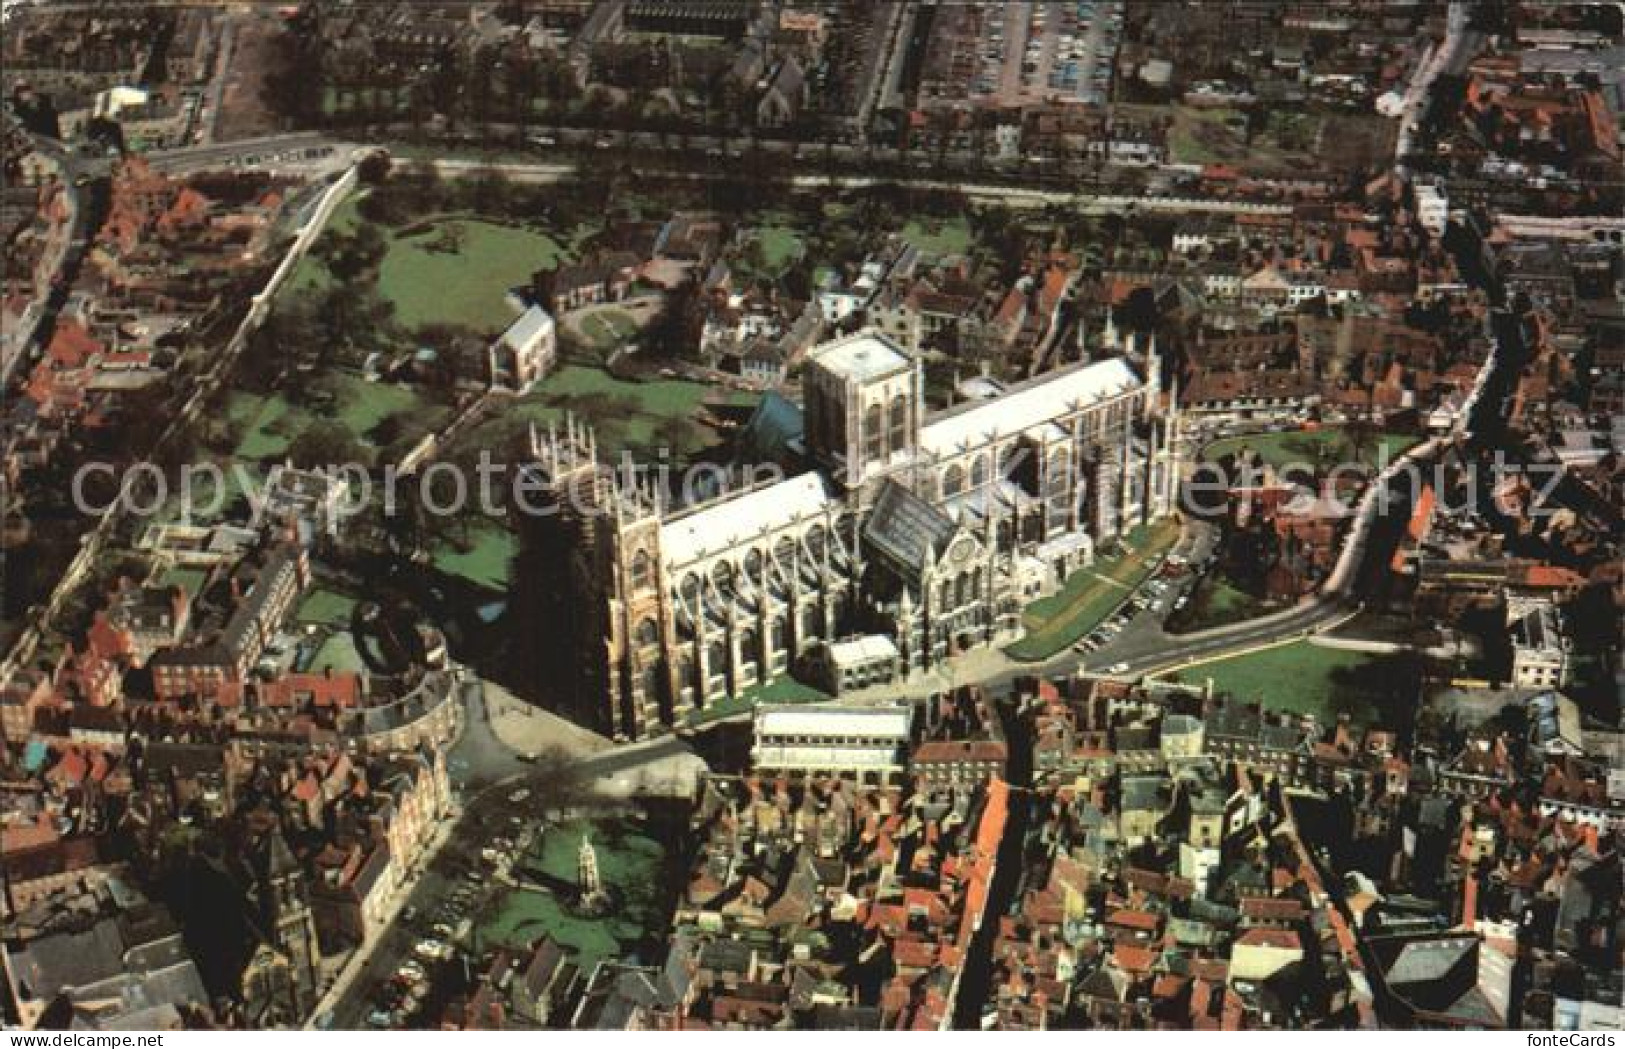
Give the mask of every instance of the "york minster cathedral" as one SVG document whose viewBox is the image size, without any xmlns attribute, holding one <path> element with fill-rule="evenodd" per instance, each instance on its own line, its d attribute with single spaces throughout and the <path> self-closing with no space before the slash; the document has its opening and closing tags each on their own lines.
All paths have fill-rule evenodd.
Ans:
<svg viewBox="0 0 1625 1049">
<path fill-rule="evenodd" d="M 976 395 L 946 409 L 926 411 L 920 361 L 884 335 L 865 329 L 809 350 L 803 369 L 799 471 L 682 506 L 659 486 L 629 478 L 598 457 L 591 433 L 577 426 L 531 434 L 537 469 L 561 511 L 550 525 L 566 567 L 557 579 L 561 614 L 547 628 L 564 648 L 578 717 L 621 740 L 662 733 L 687 715 L 799 669 L 809 654 L 831 642 L 875 634 L 891 640 L 903 674 L 929 670 L 971 647 L 1007 642 L 1019 634 L 1022 608 L 1094 558 L 1095 544 L 1171 510 L 1175 504 L 1180 422 L 1174 396 L 1163 398 L 1154 340 L 1142 352 L 1076 363 L 1008 387 L 980 379 Z"/>
</svg>

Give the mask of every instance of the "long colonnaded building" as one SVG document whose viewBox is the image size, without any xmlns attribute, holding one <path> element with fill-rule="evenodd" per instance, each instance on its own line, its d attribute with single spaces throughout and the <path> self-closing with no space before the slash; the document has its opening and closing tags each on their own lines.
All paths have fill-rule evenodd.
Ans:
<svg viewBox="0 0 1625 1049">
<path fill-rule="evenodd" d="M 802 411 L 808 467 L 795 475 L 684 507 L 672 507 L 664 493 L 599 460 L 592 434 L 574 425 L 531 436 L 539 471 L 560 511 L 552 525 L 568 563 L 560 621 L 546 627 L 564 633 L 578 717 L 621 740 L 665 732 L 688 715 L 782 676 L 816 645 L 864 633 L 891 638 L 904 674 L 933 668 L 955 653 L 1016 635 L 1023 607 L 1092 559 L 1095 543 L 1173 509 L 1177 494 L 1178 411 L 1161 409 L 1155 341 L 1138 364 L 1122 357 L 1072 364 L 980 399 L 927 413 L 919 361 L 883 335 L 866 330 L 815 346 L 804 366 Z"/>
</svg>

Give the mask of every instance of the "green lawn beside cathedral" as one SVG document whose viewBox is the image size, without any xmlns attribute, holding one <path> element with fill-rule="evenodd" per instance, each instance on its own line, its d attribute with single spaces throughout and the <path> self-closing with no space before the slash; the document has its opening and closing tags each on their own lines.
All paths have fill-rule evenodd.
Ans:
<svg viewBox="0 0 1625 1049">
<path fill-rule="evenodd" d="M 1134 529 L 1127 535 L 1120 552 L 1100 558 L 1092 565 L 1073 573 L 1056 593 L 1031 603 L 1023 615 L 1028 633 L 1005 650 L 1012 658 L 1025 661 L 1039 661 L 1051 658 L 1089 633 L 1110 615 L 1148 575 L 1157 559 L 1174 545 L 1180 535 L 1180 522 L 1171 518 Z"/>
</svg>

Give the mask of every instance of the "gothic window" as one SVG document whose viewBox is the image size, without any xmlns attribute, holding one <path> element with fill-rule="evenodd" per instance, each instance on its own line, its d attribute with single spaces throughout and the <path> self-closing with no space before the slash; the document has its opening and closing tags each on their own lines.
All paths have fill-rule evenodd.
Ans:
<svg viewBox="0 0 1625 1049">
<path fill-rule="evenodd" d="M 727 648 L 724 642 L 719 639 L 710 643 L 707 650 L 706 669 L 708 674 L 714 676 L 725 674 L 728 666 L 728 655 Z"/>
<path fill-rule="evenodd" d="M 899 394 L 892 400 L 889 411 L 889 448 L 894 453 L 908 447 L 908 409 L 907 400 L 904 395 Z"/>
<path fill-rule="evenodd" d="M 660 665 L 656 664 L 648 667 L 644 670 L 641 679 L 643 700 L 660 699 L 664 690 L 662 686 Z"/>
<path fill-rule="evenodd" d="M 719 594 L 724 597 L 732 596 L 734 580 L 734 570 L 732 564 L 727 561 L 719 561 L 712 570 L 711 577 L 713 585 Z"/>
<path fill-rule="evenodd" d="M 788 625 L 786 620 L 783 616 L 774 618 L 771 624 L 769 638 L 770 651 L 775 654 L 786 651 L 788 644 Z"/>
<path fill-rule="evenodd" d="M 827 539 L 826 529 L 820 525 L 815 525 L 806 532 L 805 543 L 808 551 L 815 560 L 821 559 Z"/>
<path fill-rule="evenodd" d="M 763 557 L 757 549 L 751 549 L 744 558 L 743 567 L 745 576 L 752 583 L 759 586 L 762 582 Z"/>
<path fill-rule="evenodd" d="M 740 658 L 743 665 L 753 667 L 758 664 L 760 655 L 759 646 L 759 636 L 755 629 L 747 628 L 741 632 L 740 641 Z"/>
<path fill-rule="evenodd" d="M 988 460 L 986 455 L 979 455 L 974 460 L 971 473 L 971 489 L 981 489 L 988 481 Z"/>
<path fill-rule="evenodd" d="M 865 461 L 881 460 L 885 455 L 885 434 L 883 412 L 880 404 L 873 404 L 864 410 L 863 421 L 863 453 Z"/>
<path fill-rule="evenodd" d="M 646 617 L 637 624 L 635 632 L 636 641 L 639 646 L 650 646 L 656 644 L 659 639 L 659 629 L 653 617 Z"/>
<path fill-rule="evenodd" d="M 690 571 L 684 577 L 680 586 L 680 592 L 684 601 L 692 604 L 697 600 L 700 589 L 700 581 L 698 575 Z"/>
<path fill-rule="evenodd" d="M 944 499 L 951 499 L 961 494 L 964 488 L 964 472 L 961 466 L 957 463 L 949 466 L 943 475 L 942 489 Z"/>
<path fill-rule="evenodd" d="M 971 578 L 969 573 L 963 573 L 958 576 L 956 583 L 955 606 L 962 607 L 969 602 L 971 595 Z"/>
<path fill-rule="evenodd" d="M 938 607 L 939 611 L 944 611 L 953 607 L 953 600 L 952 585 L 951 581 L 946 579 L 940 584 L 938 598 Z"/>
<path fill-rule="evenodd" d="M 647 551 L 638 550 L 632 559 L 631 572 L 631 586 L 633 590 L 645 590 L 653 584 L 653 565 L 652 560 Z"/>
<path fill-rule="evenodd" d="M 787 536 L 779 539 L 774 546 L 774 558 L 781 570 L 787 570 L 792 566 L 794 559 L 795 545 L 794 540 Z"/>
<path fill-rule="evenodd" d="M 821 637 L 823 633 L 823 619 L 816 607 L 807 607 L 802 614 L 802 644 Z"/>
<path fill-rule="evenodd" d="M 1045 478 L 1047 487 L 1051 493 L 1059 493 L 1065 490 L 1068 473 L 1068 467 L 1067 456 L 1062 452 L 1055 452 L 1049 459 Z"/>
</svg>

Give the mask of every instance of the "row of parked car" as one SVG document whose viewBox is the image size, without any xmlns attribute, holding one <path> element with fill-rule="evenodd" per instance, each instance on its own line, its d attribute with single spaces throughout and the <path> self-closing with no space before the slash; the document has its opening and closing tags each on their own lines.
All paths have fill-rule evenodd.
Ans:
<svg viewBox="0 0 1625 1049">
<path fill-rule="evenodd" d="M 1073 645 L 1073 650 L 1080 655 L 1089 654 L 1109 643 L 1139 614 L 1150 610 L 1160 616 L 1182 605 L 1187 598 L 1183 578 L 1189 574 L 1190 567 L 1185 558 L 1178 555 L 1168 555 L 1162 559 L 1146 579 L 1118 608 L 1114 614 Z M 1107 673 L 1122 673 L 1128 669 L 1128 663 L 1118 663 L 1106 668 Z"/>
</svg>

